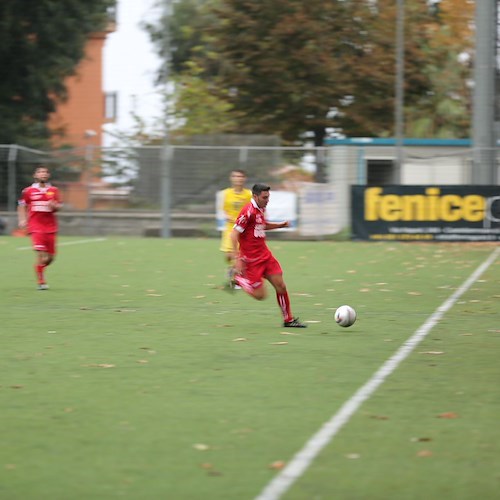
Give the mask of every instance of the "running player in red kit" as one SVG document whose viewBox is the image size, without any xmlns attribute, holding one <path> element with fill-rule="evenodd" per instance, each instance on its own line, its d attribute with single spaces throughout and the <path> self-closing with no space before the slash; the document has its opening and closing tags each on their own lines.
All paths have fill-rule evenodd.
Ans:
<svg viewBox="0 0 500 500">
<path fill-rule="evenodd" d="M 288 227 L 288 221 L 277 223 L 268 222 L 265 218 L 265 209 L 270 199 L 270 187 L 263 184 L 255 184 L 252 189 L 252 200 L 242 208 L 234 226 L 231 236 L 234 262 L 234 282 L 255 299 L 262 300 L 266 297 L 266 290 L 263 279 L 267 279 L 275 289 L 278 303 L 283 315 L 283 327 L 303 328 L 308 327 L 292 315 L 288 293 L 283 277 L 283 272 L 279 262 L 273 255 L 267 246 L 265 232 L 267 230 Z"/>
<path fill-rule="evenodd" d="M 45 280 L 44 272 L 46 267 L 54 260 L 56 251 L 56 237 L 58 226 L 55 214 L 62 206 L 59 190 L 48 182 L 50 175 L 49 169 L 44 166 L 38 166 L 35 170 L 33 175 L 35 182 L 23 190 L 18 207 L 18 223 L 21 230 L 26 228 L 32 239 L 33 248 L 36 253 L 35 269 L 39 290 L 47 290 L 48 286 Z"/>
</svg>

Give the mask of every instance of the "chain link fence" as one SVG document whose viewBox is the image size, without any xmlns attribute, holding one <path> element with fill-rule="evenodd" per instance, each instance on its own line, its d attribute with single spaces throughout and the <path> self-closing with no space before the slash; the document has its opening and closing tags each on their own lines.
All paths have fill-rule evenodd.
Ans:
<svg viewBox="0 0 500 500">
<path fill-rule="evenodd" d="M 164 147 L 151 146 L 132 148 L 103 148 L 91 146 L 85 148 L 60 150 L 56 152 L 47 153 L 16 146 L 0 146 L 0 174 L 4 180 L 0 189 L 0 211 L 13 211 L 22 188 L 32 183 L 33 170 L 40 162 L 50 168 L 53 182 L 62 190 L 66 210 L 100 211 L 105 210 L 162 210 L 162 180 L 168 175 L 170 187 L 170 197 L 169 204 L 172 210 L 195 211 L 214 210 L 216 191 L 228 187 L 230 170 L 241 169 L 247 172 L 249 186 L 257 182 L 269 183 L 274 189 L 295 190 L 301 182 L 312 182 L 315 176 L 313 172 L 318 161 L 324 162 L 329 149 L 258 147 L 181 146 L 169 146 L 170 158 L 166 163 Z"/>
<path fill-rule="evenodd" d="M 0 211 L 4 216 L 14 215 L 21 190 L 33 182 L 32 175 L 35 166 L 42 163 L 51 169 L 53 183 L 60 188 L 65 204 L 64 213 L 84 213 L 87 219 L 106 213 L 140 216 L 145 213 L 154 220 L 146 227 L 160 228 L 162 214 L 167 210 L 175 217 L 194 220 L 193 224 L 215 227 L 216 193 L 228 186 L 231 169 L 242 169 L 248 174 L 248 187 L 257 182 L 269 183 L 273 190 L 300 192 L 302 186 L 315 182 L 318 171 L 334 193 L 337 203 L 336 213 L 341 227 L 348 227 L 350 222 L 350 184 L 381 185 L 395 183 L 396 153 L 393 147 L 332 146 L 321 148 L 291 148 L 271 146 L 224 146 L 210 145 L 161 147 L 153 146 L 118 148 L 87 147 L 44 152 L 13 145 L 0 146 Z M 472 152 L 471 148 L 406 148 L 404 164 L 400 172 L 401 184 L 471 184 Z M 85 224 L 84 234 L 98 234 L 95 224 Z M 73 230 L 78 230 L 78 222 Z"/>
</svg>

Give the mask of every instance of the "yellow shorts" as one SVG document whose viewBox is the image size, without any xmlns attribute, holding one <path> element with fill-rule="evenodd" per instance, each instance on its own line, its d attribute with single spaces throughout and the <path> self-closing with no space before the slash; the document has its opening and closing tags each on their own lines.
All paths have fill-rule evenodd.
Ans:
<svg viewBox="0 0 500 500">
<path fill-rule="evenodd" d="M 227 224 L 226 227 L 222 233 L 221 239 L 220 250 L 223 252 L 232 252 L 233 248 L 231 240 L 230 235 L 232 231 L 234 224 L 230 223 L 232 224 Z"/>
</svg>

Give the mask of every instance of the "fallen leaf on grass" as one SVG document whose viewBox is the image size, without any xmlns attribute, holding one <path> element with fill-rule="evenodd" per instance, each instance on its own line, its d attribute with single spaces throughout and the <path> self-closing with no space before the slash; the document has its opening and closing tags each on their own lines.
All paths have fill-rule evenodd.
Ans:
<svg viewBox="0 0 500 500">
<path fill-rule="evenodd" d="M 417 457 L 429 457 L 433 455 L 432 451 L 428 450 L 419 450 L 421 451 L 417 452 Z"/>
<path fill-rule="evenodd" d="M 408 295 L 418 296 L 422 295 L 422 293 L 414 291 L 410 291 L 412 292 L 407 292 Z"/>
<path fill-rule="evenodd" d="M 193 448 L 199 451 L 205 451 L 211 448 L 209 447 L 211 446 L 201 443 L 195 443 L 197 444 L 193 444 Z"/>
<path fill-rule="evenodd" d="M 424 351 L 419 353 L 420 354 L 436 355 L 440 355 L 444 354 L 444 351 Z"/>
<path fill-rule="evenodd" d="M 370 418 L 380 420 L 389 420 L 389 417 L 384 415 L 370 415 Z"/>
<path fill-rule="evenodd" d="M 270 467 L 268 468 L 275 470 L 280 470 L 284 468 L 287 462 L 280 460 L 277 461 L 273 462 L 267 466 Z"/>
<path fill-rule="evenodd" d="M 360 454 L 356 453 L 350 453 L 344 456 L 347 458 L 350 459 L 358 459 L 362 456 Z"/>
<path fill-rule="evenodd" d="M 91 367 L 108 368 L 113 368 L 116 366 L 113 364 L 107 364 L 103 363 L 101 364 L 94 364 L 82 365 L 80 366 L 87 367 Z"/>
<path fill-rule="evenodd" d="M 248 340 L 245 338 L 236 338 L 231 341 L 236 342 L 243 342 Z"/>
<path fill-rule="evenodd" d="M 192 298 L 199 299 L 204 298 L 207 296 L 203 295 L 199 295 Z"/>
<path fill-rule="evenodd" d="M 447 412 L 440 414 L 437 416 L 438 418 L 449 419 L 453 419 L 458 418 L 459 415 L 457 413 L 453 412 Z"/>
<path fill-rule="evenodd" d="M 142 364 L 146 364 L 150 362 L 148 360 L 140 359 L 141 360 L 137 360 L 137 363 Z"/>
<path fill-rule="evenodd" d="M 432 439 L 428 437 L 414 437 L 410 439 L 412 440 L 410 441 L 415 442 L 428 442 L 432 441 Z"/>
<path fill-rule="evenodd" d="M 208 473 L 208 475 L 213 476 L 222 476 L 222 473 L 220 471 L 214 470 L 209 470 Z"/>
<path fill-rule="evenodd" d="M 274 342 L 269 345 L 285 345 L 289 343 L 285 341 L 280 341 L 282 342 Z"/>
<path fill-rule="evenodd" d="M 223 474 L 215 469 L 214 470 L 214 465 L 210 463 L 203 463 L 199 466 L 203 469 L 207 471 L 208 475 L 213 476 L 220 476 Z"/>
</svg>

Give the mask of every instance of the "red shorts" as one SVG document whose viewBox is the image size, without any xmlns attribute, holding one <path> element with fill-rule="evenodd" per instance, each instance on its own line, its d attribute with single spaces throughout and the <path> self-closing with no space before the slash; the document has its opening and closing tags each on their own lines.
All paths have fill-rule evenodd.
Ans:
<svg viewBox="0 0 500 500">
<path fill-rule="evenodd" d="M 244 273 L 243 271 L 243 276 L 248 279 L 251 285 L 254 289 L 263 285 L 263 278 L 272 275 L 278 275 L 283 273 L 280 263 L 272 254 L 267 260 L 251 263 L 246 263 Z"/>
<path fill-rule="evenodd" d="M 33 249 L 36 251 L 40 251 L 45 252 L 51 255 L 55 255 L 56 251 L 56 233 L 47 233 L 35 232 L 30 235 L 31 236 Z"/>
</svg>

